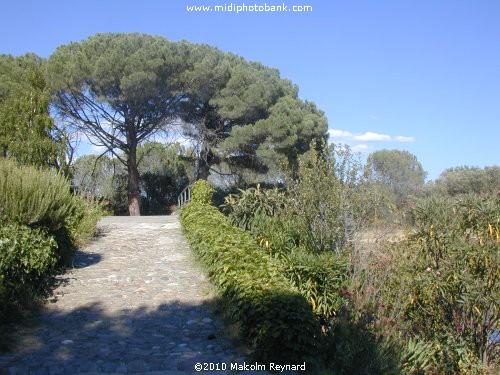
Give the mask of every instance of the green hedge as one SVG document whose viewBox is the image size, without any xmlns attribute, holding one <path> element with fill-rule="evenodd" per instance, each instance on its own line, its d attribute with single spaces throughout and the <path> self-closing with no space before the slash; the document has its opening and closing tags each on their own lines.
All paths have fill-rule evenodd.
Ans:
<svg viewBox="0 0 500 375">
<path fill-rule="evenodd" d="M 4 222 L 0 224 L 0 301 L 0 322 L 1 324 L 15 305 L 21 307 L 35 298 L 46 286 L 48 276 L 57 262 L 57 243 L 44 228 L 32 229 L 26 226 L 12 223 L 8 224 Z"/>
<path fill-rule="evenodd" d="M 224 215 L 214 207 L 200 202 L 195 199 L 182 209 L 181 220 L 185 233 L 192 248 L 207 267 L 212 282 L 218 287 L 224 298 L 233 317 L 240 323 L 242 335 L 248 340 L 254 351 L 255 359 L 263 362 L 288 363 L 295 364 L 301 361 L 307 361 L 315 355 L 321 335 L 318 324 L 308 303 L 281 273 L 279 265 L 269 255 L 262 251 L 251 236 L 243 230 L 232 226 Z"/>
<path fill-rule="evenodd" d="M 0 295 L 1 299 L 0 314 L 0 322 L 7 320 L 31 305 L 46 289 L 48 280 L 58 266 L 67 264 L 72 257 L 74 250 L 93 235 L 100 215 L 100 207 L 94 202 L 72 194 L 68 180 L 60 174 L 47 170 L 42 170 L 28 166 L 19 166 L 11 161 L 0 158 Z"/>
</svg>

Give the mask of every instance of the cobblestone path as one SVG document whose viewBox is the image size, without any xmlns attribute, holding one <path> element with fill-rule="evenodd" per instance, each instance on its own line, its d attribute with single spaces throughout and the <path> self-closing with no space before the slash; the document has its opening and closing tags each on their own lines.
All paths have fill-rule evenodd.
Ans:
<svg viewBox="0 0 500 375">
<path fill-rule="evenodd" d="M 226 363 L 228 370 L 231 363 L 245 363 L 242 355 L 237 353 L 225 334 L 224 325 L 211 314 L 209 306 L 214 297 L 207 280 L 194 260 L 180 229 L 180 224 L 176 216 L 152 217 L 105 217 L 100 223 L 102 235 L 76 254 L 73 268 L 58 277 L 60 284 L 32 328 L 23 328 L 18 332 L 19 344 L 12 353 L 0 356 L 0 373 L 13 374 L 43 374 L 47 375 L 85 373 L 89 374 L 110 373 L 195 374 L 195 363 Z M 226 374 L 230 371 L 205 372 L 201 374 Z"/>
</svg>

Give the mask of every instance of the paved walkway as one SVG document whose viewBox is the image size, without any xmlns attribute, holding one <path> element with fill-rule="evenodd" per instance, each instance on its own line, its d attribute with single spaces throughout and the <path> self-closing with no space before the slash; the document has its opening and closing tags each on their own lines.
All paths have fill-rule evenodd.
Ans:
<svg viewBox="0 0 500 375">
<path fill-rule="evenodd" d="M 236 352 L 226 335 L 224 325 L 211 314 L 210 305 L 214 298 L 207 280 L 194 260 L 180 229 L 180 224 L 176 216 L 151 217 L 105 217 L 100 223 L 102 235 L 76 254 L 73 270 L 57 277 L 61 283 L 54 291 L 54 296 L 41 314 L 35 328 L 23 328 L 19 333 L 19 344 L 12 354 L 0 356 L 0 373 L 53 375 L 57 374 L 136 373 L 173 374 L 195 374 L 195 364 L 205 362 L 226 364 L 228 370 L 231 363 L 244 363 L 244 357 Z M 201 374 L 226 374 L 230 371 L 205 372 Z"/>
</svg>

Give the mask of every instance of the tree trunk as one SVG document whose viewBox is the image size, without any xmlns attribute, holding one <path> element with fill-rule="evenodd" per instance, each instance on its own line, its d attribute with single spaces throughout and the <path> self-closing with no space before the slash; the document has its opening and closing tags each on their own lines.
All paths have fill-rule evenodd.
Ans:
<svg viewBox="0 0 500 375">
<path fill-rule="evenodd" d="M 137 143 L 133 141 L 130 145 L 128 158 L 127 162 L 128 176 L 128 194 L 129 216 L 140 216 L 139 197 L 140 197 L 139 180 L 139 175 L 137 163 Z"/>
<path fill-rule="evenodd" d="M 209 145 L 205 145 L 199 155 L 197 162 L 197 169 L 196 180 L 202 179 L 207 180 L 210 174 L 210 166 L 214 160 L 214 155 L 210 149 Z"/>
</svg>

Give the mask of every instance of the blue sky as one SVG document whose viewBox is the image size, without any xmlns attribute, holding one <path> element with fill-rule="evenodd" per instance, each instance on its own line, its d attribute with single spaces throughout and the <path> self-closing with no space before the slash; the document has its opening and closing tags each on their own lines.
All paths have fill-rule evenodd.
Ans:
<svg viewBox="0 0 500 375">
<path fill-rule="evenodd" d="M 98 32 L 138 32 L 164 36 L 173 41 L 184 39 L 196 43 L 205 43 L 279 69 L 282 75 L 300 86 L 300 97 L 314 102 L 327 114 L 332 141 L 347 143 L 365 155 L 377 149 L 404 149 L 416 155 L 431 179 L 436 178 L 445 168 L 462 165 L 500 165 L 500 0 L 285 0 L 286 6 L 303 5 L 312 6 L 312 12 L 265 13 L 261 12 L 187 12 L 186 7 L 192 5 L 282 5 L 284 1 L 164 0 L 157 1 L 93 0 L 76 2 L 47 0 L 43 1 L 4 1 L 0 15 L 0 52 L 16 55 L 33 52 L 47 58 L 59 45 L 82 40 Z"/>
</svg>

